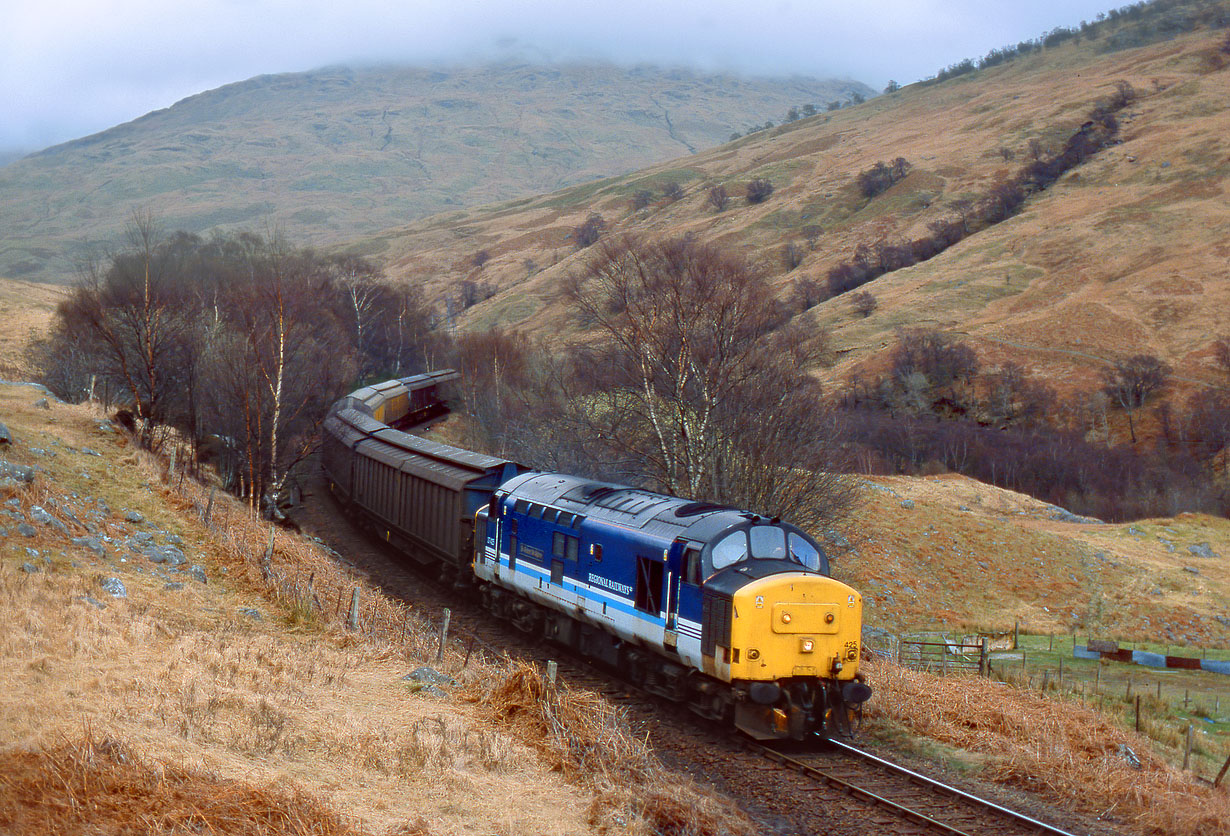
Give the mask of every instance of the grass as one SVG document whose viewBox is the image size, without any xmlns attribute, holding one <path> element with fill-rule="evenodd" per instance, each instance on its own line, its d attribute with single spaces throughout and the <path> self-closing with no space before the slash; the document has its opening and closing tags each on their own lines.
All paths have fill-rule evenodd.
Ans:
<svg viewBox="0 0 1230 836">
<path fill-rule="evenodd" d="M 39 525 L 36 538 L 0 537 L 0 705 L 0 830 L 19 836 L 56 832 L 379 833 L 393 834 L 655 832 L 669 820 L 675 833 L 750 833 L 746 818 L 661 766 L 604 699 L 584 691 L 535 692 L 524 669 L 451 641 L 437 666 L 437 626 L 427 614 L 389 597 L 307 538 L 278 529 L 270 551 L 270 528 L 234 499 L 215 491 L 209 520 L 210 488 L 169 472 L 164 461 L 96 429 L 99 416 L 86 406 L 55 405 L 50 412 L 31 408 L 25 390 L 0 385 L 0 408 L 19 442 L 4 454 L 43 466 L 33 486 L 5 491 L 25 516 L 34 504 L 83 521 L 65 533 Z M 162 541 L 165 531 L 181 537 L 190 560 L 205 565 L 209 584 L 169 575 L 119 546 L 138 527 Z M 409 687 L 402 675 L 426 663 L 458 680 L 453 699 L 438 700 Z M 111 537 L 101 556 L 70 544 L 88 525 Z M 113 598 L 100 589 L 99 577 L 120 577 L 129 597 Z M 360 596 L 359 628 L 347 627 L 347 609 L 356 588 Z M 149 521 L 139 527 L 122 519 L 130 507 Z M 128 795 L 140 796 L 125 818 L 120 802 Z M 547 724 L 526 723 L 526 711 L 540 711 Z M 37 444 L 56 453 L 53 459 L 29 452 Z M 519 694 L 526 694 L 525 711 L 509 710 Z M 85 443 L 101 451 L 102 458 L 80 453 Z M 179 591 L 165 588 L 172 577 L 185 583 Z M 111 511 L 91 514 L 101 497 Z"/>
<path fill-rule="evenodd" d="M 941 677 L 881 661 L 867 663 L 865 669 L 878 691 L 869 708 L 868 725 L 873 733 L 900 737 L 900 729 L 936 743 L 972 753 L 982 760 L 980 774 L 994 781 L 1043 794 L 1090 815 L 1124 823 L 1137 832 L 1175 836 L 1216 836 L 1230 832 L 1230 796 L 1180 771 L 1159 756 L 1151 740 L 1125 728 L 1120 718 L 1075 700 L 978 677 Z M 1139 770 L 1130 766 L 1119 747 L 1127 745 L 1141 762 Z"/>
</svg>

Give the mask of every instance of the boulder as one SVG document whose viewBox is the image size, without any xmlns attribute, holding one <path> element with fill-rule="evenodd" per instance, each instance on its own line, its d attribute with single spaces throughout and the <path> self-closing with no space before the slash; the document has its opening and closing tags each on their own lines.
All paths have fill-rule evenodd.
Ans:
<svg viewBox="0 0 1230 836">
<path fill-rule="evenodd" d="M 150 546 L 141 551 L 152 563 L 164 564 L 172 568 L 186 564 L 187 560 L 182 550 L 174 546 Z"/>
<path fill-rule="evenodd" d="M 116 598 L 126 598 L 128 594 L 126 588 L 120 579 L 115 577 L 102 577 L 98 579 L 100 587 L 106 592 Z"/>
<path fill-rule="evenodd" d="M 33 467 L 11 463 L 6 461 L 0 461 L 0 478 L 11 480 L 18 483 L 29 484 L 34 480 L 35 471 Z"/>
</svg>

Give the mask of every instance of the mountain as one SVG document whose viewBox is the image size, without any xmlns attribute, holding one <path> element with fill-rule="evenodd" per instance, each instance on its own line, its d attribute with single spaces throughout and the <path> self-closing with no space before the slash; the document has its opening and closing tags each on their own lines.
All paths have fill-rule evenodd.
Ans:
<svg viewBox="0 0 1230 836">
<path fill-rule="evenodd" d="M 218 228 L 279 226 L 296 241 L 318 245 L 353 238 L 441 211 L 535 194 L 639 168 L 661 160 L 706 149 L 766 120 L 779 120 L 790 108 L 871 94 L 865 84 L 804 78 L 754 79 L 645 66 L 629 69 L 608 65 L 543 66 L 504 64 L 472 68 L 332 68 L 311 72 L 259 77 L 206 92 L 101 133 L 51 148 L 0 168 L 0 276 L 51 281 L 71 279 L 75 261 L 89 250 L 116 241 L 133 209 L 151 209 L 168 228 L 200 232 Z"/>
<path fill-rule="evenodd" d="M 499 326 L 549 335 L 576 333 L 557 288 L 564 275 L 583 268 L 590 252 L 575 245 L 574 232 L 592 212 L 604 217 L 607 237 L 626 232 L 652 236 L 689 236 L 740 250 L 773 275 L 781 300 L 801 311 L 799 290 L 811 293 L 809 316 L 829 334 L 836 365 L 821 372 L 837 382 L 856 370 L 881 366 L 899 327 L 933 327 L 968 342 L 990 367 L 1010 359 L 1068 392 L 1096 390 L 1099 372 L 1114 358 L 1149 352 L 1173 364 L 1180 386 L 1225 385 L 1213 362 L 1213 339 L 1230 331 L 1230 215 L 1227 196 L 1230 161 L 1225 142 L 1230 96 L 1230 43 L 1224 30 L 1191 22 L 1192 31 L 1141 32 L 1126 21 L 1088 36 L 1031 49 L 1011 60 L 908 86 L 864 103 L 761 131 L 708 151 L 526 201 L 478 208 L 417 222 L 356 244 L 355 250 L 380 255 L 393 276 L 417 282 L 440 299 L 455 293 L 459 282 L 476 282 L 488 298 L 468 308 L 453 304 L 460 328 Z M 1118 131 L 1096 150 L 1008 213 L 919 264 L 890 270 L 862 287 L 878 304 L 868 317 L 853 309 L 849 292 L 825 298 L 828 275 L 864 246 L 875 259 L 883 246 L 904 246 L 931 234 L 932 224 L 953 223 L 1039 159 L 1049 160 L 1077 138 L 1098 132 L 1090 116 L 1125 90 L 1132 99 L 1112 113 Z M 859 175 L 898 158 L 908 161 L 907 173 L 872 198 L 860 191 Z M 745 186 L 758 177 L 772 181 L 773 194 L 761 204 L 745 200 Z M 724 185 L 732 200 L 719 212 L 707 200 L 714 185 Z M 1187 3 L 1229 18 L 1230 4 Z M 667 182 L 683 186 L 680 200 L 663 197 Z M 638 209 L 634 194 L 651 189 L 652 203 Z"/>
</svg>

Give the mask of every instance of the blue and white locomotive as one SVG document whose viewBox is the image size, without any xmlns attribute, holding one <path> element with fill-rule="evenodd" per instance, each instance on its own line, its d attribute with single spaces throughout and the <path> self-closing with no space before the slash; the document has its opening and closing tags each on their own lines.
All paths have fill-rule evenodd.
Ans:
<svg viewBox="0 0 1230 836">
<path fill-rule="evenodd" d="M 729 721 L 756 738 L 799 738 L 841 728 L 849 708 L 871 695 L 859 674 L 862 599 L 856 590 L 828 576 L 827 557 L 814 540 L 795 526 L 743 511 L 559 473 L 529 472 L 510 462 L 434 443 L 386 427 L 403 411 L 389 401 L 446 379 L 437 373 L 428 384 L 418 377 L 361 390 L 340 402 L 325 423 L 324 462 L 334 492 L 386 538 L 422 562 L 435 562 L 456 579 L 477 586 L 486 607 L 524 631 L 539 634 L 614 667 L 647 690 L 686 704 L 702 716 Z"/>
</svg>

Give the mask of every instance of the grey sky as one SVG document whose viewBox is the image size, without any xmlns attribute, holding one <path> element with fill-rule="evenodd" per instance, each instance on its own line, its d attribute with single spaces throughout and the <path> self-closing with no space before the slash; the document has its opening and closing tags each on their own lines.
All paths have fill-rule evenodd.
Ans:
<svg viewBox="0 0 1230 836">
<path fill-rule="evenodd" d="M 0 149 L 36 149 L 105 129 L 205 90 L 265 73 L 294 72 L 337 63 L 463 61 L 517 54 L 539 59 L 600 58 L 621 62 L 646 62 L 762 74 L 799 74 L 850 77 L 880 88 L 891 78 L 907 84 L 966 57 L 977 58 L 992 48 L 1035 37 L 1056 26 L 1077 24 L 1127 0 L 845 0 L 609 0 L 601 5 L 581 0 L 408 0 L 115 0 L 6 0 L 0 24 Z"/>
</svg>

